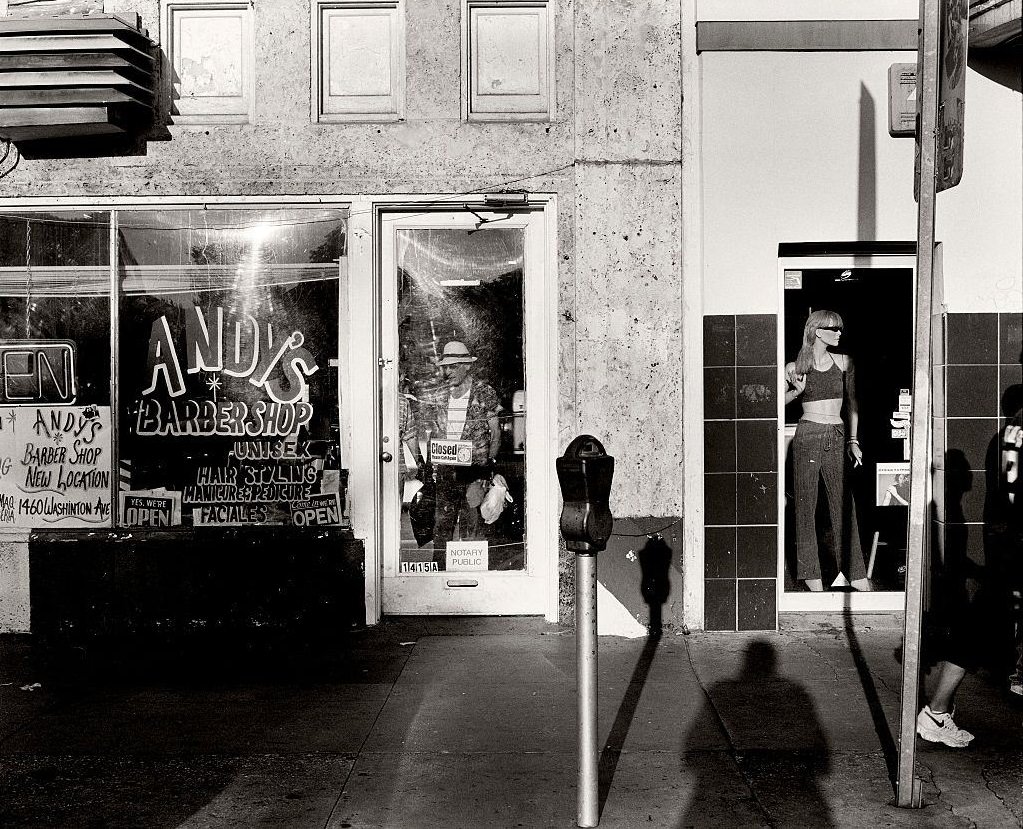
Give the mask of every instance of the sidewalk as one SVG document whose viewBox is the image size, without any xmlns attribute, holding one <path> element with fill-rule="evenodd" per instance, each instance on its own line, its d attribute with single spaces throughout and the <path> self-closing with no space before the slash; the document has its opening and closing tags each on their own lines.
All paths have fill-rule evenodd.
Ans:
<svg viewBox="0 0 1023 829">
<path fill-rule="evenodd" d="M 44 659 L 25 637 L 0 637 L 0 827 L 403 827 L 574 827 L 576 814 L 575 643 L 573 632 L 532 620 L 447 620 L 407 619 L 346 636 L 332 649 L 250 648 L 243 653 L 111 660 L 92 653 Z M 901 637 L 897 629 L 844 631 L 825 623 L 812 632 L 671 635 L 657 641 L 601 637 L 599 671 L 603 827 L 863 826 L 980 827 L 1018 826 L 1023 815 L 1023 706 L 982 677 L 968 677 L 960 696 L 958 721 L 977 735 L 972 748 L 959 751 L 919 742 L 919 768 L 926 781 L 923 810 L 894 809 L 888 767 L 895 762 L 901 670 L 895 655 Z"/>
</svg>

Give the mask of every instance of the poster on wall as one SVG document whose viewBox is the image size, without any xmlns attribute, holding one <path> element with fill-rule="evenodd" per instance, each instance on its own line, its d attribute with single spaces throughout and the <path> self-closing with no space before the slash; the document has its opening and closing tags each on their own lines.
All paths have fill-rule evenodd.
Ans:
<svg viewBox="0 0 1023 829">
<path fill-rule="evenodd" d="M 62 529 L 106 526 L 111 522 L 111 409 L 107 406 L 0 406 L 0 527 Z"/>
<path fill-rule="evenodd" d="M 878 463 L 876 469 L 876 480 L 877 506 L 905 506 L 909 504 L 911 484 L 910 462 L 889 462 L 887 463 Z"/>
</svg>

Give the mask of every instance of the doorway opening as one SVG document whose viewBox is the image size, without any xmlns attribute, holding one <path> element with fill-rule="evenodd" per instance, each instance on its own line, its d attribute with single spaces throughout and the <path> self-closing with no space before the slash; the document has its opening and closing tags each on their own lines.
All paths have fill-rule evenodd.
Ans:
<svg viewBox="0 0 1023 829">
<path fill-rule="evenodd" d="M 782 452 L 779 557 L 780 609 L 901 609 L 905 578 L 909 477 L 909 392 L 913 380 L 913 258 L 855 256 L 781 261 L 782 309 L 779 366 L 794 361 L 802 343 L 808 316 L 815 311 L 831 311 L 843 320 L 840 342 L 828 351 L 849 357 L 855 367 L 855 385 L 843 380 L 847 399 L 842 414 L 848 426 L 849 392 L 855 394 L 858 411 L 857 437 L 862 453 L 862 465 L 856 467 L 847 456 L 844 461 L 844 487 L 831 497 L 844 498 L 847 532 L 837 540 L 832 528 L 826 488 L 818 482 L 816 510 L 798 519 L 810 523 L 816 533 L 823 593 L 811 592 L 797 574 L 795 531 L 797 521 L 792 443 L 803 409 L 800 397 L 783 406 Z M 865 571 L 873 589 L 869 592 L 854 590 L 849 582 Z M 864 569 L 858 569 L 852 557 L 862 555 Z M 783 376 L 779 387 L 787 387 Z M 847 455 L 848 445 L 839 449 Z"/>
</svg>

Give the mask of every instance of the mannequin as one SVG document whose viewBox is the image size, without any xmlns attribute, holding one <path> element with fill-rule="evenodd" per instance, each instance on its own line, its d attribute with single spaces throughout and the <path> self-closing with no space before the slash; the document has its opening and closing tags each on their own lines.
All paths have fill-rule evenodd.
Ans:
<svg viewBox="0 0 1023 829">
<path fill-rule="evenodd" d="M 795 361 L 786 365 L 786 404 L 801 397 L 803 411 L 792 442 L 794 467 L 797 576 L 813 592 L 824 591 L 816 527 L 816 513 L 819 485 L 824 486 L 835 544 L 837 570 L 846 573 L 854 590 L 865 591 L 871 588 L 865 569 L 852 495 L 845 481 L 845 456 L 855 468 L 862 465 L 863 455 L 857 435 L 859 425 L 853 361 L 848 355 L 834 353 L 843 333 L 843 321 L 836 312 L 820 310 L 810 313 L 804 328 L 803 344 Z"/>
</svg>

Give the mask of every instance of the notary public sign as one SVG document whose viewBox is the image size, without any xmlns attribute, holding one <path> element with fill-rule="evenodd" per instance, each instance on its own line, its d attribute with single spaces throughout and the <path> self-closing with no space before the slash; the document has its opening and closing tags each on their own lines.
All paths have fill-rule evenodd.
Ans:
<svg viewBox="0 0 1023 829">
<path fill-rule="evenodd" d="M 19 528 L 79 528 L 109 525 L 111 520 L 111 407 L 0 406 L 0 527 Z"/>
</svg>

